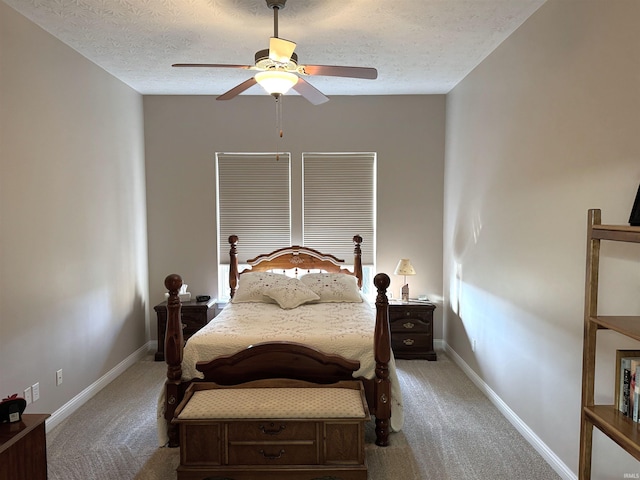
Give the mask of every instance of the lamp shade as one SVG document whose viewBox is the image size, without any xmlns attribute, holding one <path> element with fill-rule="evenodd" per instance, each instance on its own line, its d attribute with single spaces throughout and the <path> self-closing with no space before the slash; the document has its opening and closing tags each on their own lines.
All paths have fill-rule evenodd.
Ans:
<svg viewBox="0 0 640 480">
<path fill-rule="evenodd" d="M 287 92 L 298 82 L 298 76 L 292 73 L 278 70 L 273 70 L 271 71 L 266 71 L 258 73 L 255 76 L 256 81 L 270 94 L 284 94 Z"/>
<path fill-rule="evenodd" d="M 396 275 L 415 275 L 416 273 L 415 269 L 411 264 L 409 259 L 401 259 L 398 263 L 394 273 Z"/>
</svg>

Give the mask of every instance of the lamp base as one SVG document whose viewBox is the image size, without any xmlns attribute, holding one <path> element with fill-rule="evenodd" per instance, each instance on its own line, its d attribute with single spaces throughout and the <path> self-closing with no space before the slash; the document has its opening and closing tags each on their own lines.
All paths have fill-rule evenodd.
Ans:
<svg viewBox="0 0 640 480">
<path fill-rule="evenodd" d="M 408 284 L 404 284 L 401 290 L 401 300 L 404 302 L 408 302 L 409 300 L 409 289 Z"/>
</svg>

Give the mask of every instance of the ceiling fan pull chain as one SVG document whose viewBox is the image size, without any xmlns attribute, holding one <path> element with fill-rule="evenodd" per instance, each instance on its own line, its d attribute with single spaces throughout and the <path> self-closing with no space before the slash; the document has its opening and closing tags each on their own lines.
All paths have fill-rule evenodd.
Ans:
<svg viewBox="0 0 640 480">
<path fill-rule="evenodd" d="M 282 118 L 283 118 L 282 111 L 282 101 L 283 95 L 279 94 L 275 94 L 276 110 L 276 127 L 278 135 L 281 139 L 283 137 L 283 133 Z"/>
</svg>

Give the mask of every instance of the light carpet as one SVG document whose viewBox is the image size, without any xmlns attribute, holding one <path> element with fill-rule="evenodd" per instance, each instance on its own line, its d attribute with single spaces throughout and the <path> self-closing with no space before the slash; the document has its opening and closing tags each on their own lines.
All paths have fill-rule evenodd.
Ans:
<svg viewBox="0 0 640 480">
<path fill-rule="evenodd" d="M 553 470 L 443 351 L 439 351 L 437 362 L 418 360 L 396 360 L 405 407 L 405 425 L 402 432 L 392 433 L 389 447 L 379 447 L 374 444 L 374 423 L 367 424 L 366 433 L 366 454 L 369 480 L 472 480 L 552 480 L 560 478 Z M 47 437 L 49 480 L 175 480 L 179 457 L 179 449 L 157 447 L 156 422 L 156 402 L 165 380 L 166 365 L 162 362 L 154 362 L 151 354 L 131 367 L 50 432 Z"/>
</svg>

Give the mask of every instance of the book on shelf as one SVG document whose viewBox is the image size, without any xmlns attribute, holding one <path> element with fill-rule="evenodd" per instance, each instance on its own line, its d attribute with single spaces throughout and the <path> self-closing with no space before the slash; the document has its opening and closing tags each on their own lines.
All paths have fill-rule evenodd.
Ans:
<svg viewBox="0 0 640 480">
<path fill-rule="evenodd" d="M 632 418 L 634 422 L 639 422 L 640 404 L 640 363 L 638 363 L 635 368 L 635 375 L 634 379 L 635 379 L 634 389 L 632 393 L 633 404 L 632 411 Z"/>
<path fill-rule="evenodd" d="M 629 368 L 629 394 L 628 411 L 627 416 L 634 418 L 634 412 L 637 408 L 635 399 L 636 381 L 636 376 L 637 368 L 640 364 L 640 358 L 631 358 Z"/>
<path fill-rule="evenodd" d="M 617 409 L 626 416 L 630 417 L 637 422 L 640 414 L 640 351 L 632 350 L 616 350 L 616 369 L 615 378 L 616 382 L 615 397 L 615 404 Z"/>
</svg>

